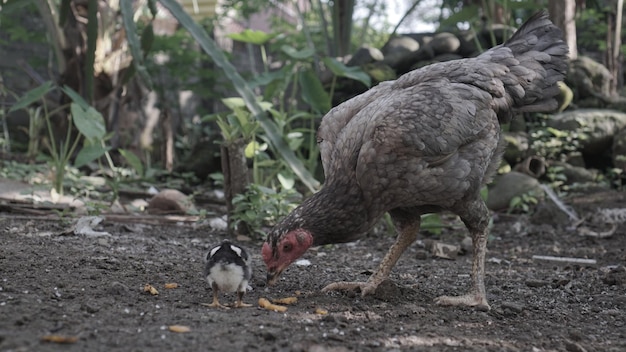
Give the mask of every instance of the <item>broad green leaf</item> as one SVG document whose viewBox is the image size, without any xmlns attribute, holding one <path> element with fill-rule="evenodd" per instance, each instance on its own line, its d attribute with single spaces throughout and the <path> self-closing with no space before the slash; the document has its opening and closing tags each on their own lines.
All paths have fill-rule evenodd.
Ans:
<svg viewBox="0 0 626 352">
<path fill-rule="evenodd" d="M 296 150 L 298 150 L 304 141 L 303 134 L 300 132 L 292 132 L 287 134 L 288 143 L 291 149 L 295 151 Z"/>
<path fill-rule="evenodd" d="M 150 11 L 153 18 L 157 16 L 158 10 L 156 2 L 156 0 L 148 0 L 148 7 Z"/>
<path fill-rule="evenodd" d="M 468 6 L 463 6 L 462 10 L 453 14 L 447 18 L 441 21 L 440 26 L 442 27 L 449 26 L 453 26 L 461 22 L 470 22 L 476 19 L 480 19 L 479 12 L 480 8 L 476 5 L 470 5 Z"/>
<path fill-rule="evenodd" d="M 128 151 L 124 149 L 118 149 L 118 150 L 122 156 L 131 167 L 135 170 L 137 174 L 141 176 L 144 175 L 144 167 L 142 162 L 139 157 L 130 151 Z"/>
<path fill-rule="evenodd" d="M 228 98 L 224 98 L 222 99 L 222 103 L 231 110 L 233 110 L 233 111 L 238 108 L 242 108 L 247 107 L 245 101 L 240 97 L 232 97 Z M 268 110 L 273 106 L 272 103 L 263 101 L 259 101 L 258 103 L 260 107 L 263 111 L 267 111 Z"/>
<path fill-rule="evenodd" d="M 179 22 L 183 27 L 187 29 L 200 46 L 212 59 L 215 64 L 229 79 L 239 94 L 244 100 L 249 110 L 262 127 L 276 152 L 281 156 L 286 163 L 300 179 L 309 190 L 314 191 L 318 188 L 320 184 L 305 167 L 303 163 L 287 145 L 276 123 L 269 118 L 258 102 L 252 90 L 222 52 L 204 29 L 194 22 L 192 18 L 185 12 L 180 4 L 177 0 L 158 0 Z"/>
<path fill-rule="evenodd" d="M 25 93 L 8 111 L 11 112 L 24 108 L 28 106 L 36 101 L 40 100 L 47 94 L 54 89 L 54 85 L 52 81 L 47 81 L 41 85 Z"/>
<path fill-rule="evenodd" d="M 74 124 L 83 136 L 92 142 L 102 140 L 106 133 L 106 131 L 104 119 L 100 113 L 92 107 L 88 107 L 88 109 L 82 109 L 77 103 L 72 103 L 70 108 Z"/>
<path fill-rule="evenodd" d="M 439 235 L 441 233 L 443 225 L 440 216 L 437 214 L 425 214 L 427 215 L 422 215 L 420 228 L 425 230 L 435 235 Z"/>
<path fill-rule="evenodd" d="M 237 108 L 233 110 L 234 114 L 234 115 L 237 119 L 237 123 L 236 125 L 244 129 L 247 125 L 251 124 L 250 113 L 247 111 L 241 108 Z"/>
<path fill-rule="evenodd" d="M 231 110 L 233 110 L 236 108 L 244 107 L 246 105 L 245 104 L 244 100 L 240 97 L 231 97 L 227 98 L 222 98 L 222 103 Z"/>
<path fill-rule="evenodd" d="M 372 86 L 371 85 L 371 80 L 370 76 L 359 67 L 349 67 L 334 58 L 328 57 L 321 59 L 327 67 L 337 76 L 344 77 L 359 81 L 368 87 Z"/>
<path fill-rule="evenodd" d="M 110 148 L 105 148 L 100 144 L 96 143 L 94 144 L 86 145 L 79 151 L 75 159 L 73 166 L 77 168 L 81 167 L 99 158 L 105 154 Z"/>
<path fill-rule="evenodd" d="M 141 49 L 143 56 L 147 55 L 152 47 L 155 38 L 152 23 L 149 23 L 144 29 L 141 36 L 140 40 L 141 44 Z"/>
<path fill-rule="evenodd" d="M 277 36 L 277 34 L 269 33 L 257 30 L 246 29 L 240 33 L 234 33 L 227 35 L 230 38 L 237 41 L 258 45 L 262 45 L 266 43 L 273 38 Z"/>
<path fill-rule="evenodd" d="M 562 131 L 558 129 L 551 127 L 547 127 L 546 130 L 556 137 L 559 138 L 565 137 L 567 136 L 567 132 Z"/>
<path fill-rule="evenodd" d="M 298 79 L 300 86 L 303 100 L 313 108 L 317 112 L 322 114 L 328 112 L 331 107 L 331 103 L 329 95 L 324 89 L 321 82 L 312 69 L 302 71 L 298 72 L 299 77 Z"/>
<path fill-rule="evenodd" d="M 292 47 L 287 45 L 283 45 L 282 47 L 281 45 L 281 50 L 286 54 L 293 59 L 300 60 L 302 60 L 312 58 L 315 52 L 314 49 L 310 48 L 306 48 L 302 50 L 298 51 L 298 50 Z"/>
<path fill-rule="evenodd" d="M 267 111 L 271 109 L 273 106 L 273 104 L 269 102 L 264 101 L 260 101 L 259 104 L 261 108 L 263 111 Z"/>
<path fill-rule="evenodd" d="M 252 142 L 248 143 L 244 150 L 245 157 L 249 159 L 252 159 L 256 153 L 259 148 L 259 143 L 255 141 L 250 141 Z"/>
<path fill-rule="evenodd" d="M 268 187 L 265 187 L 261 185 L 257 185 L 257 188 L 264 194 L 275 195 L 276 193 L 277 192 L 273 189 Z"/>
<path fill-rule="evenodd" d="M 283 189 L 288 190 L 293 189 L 293 188 L 295 184 L 295 180 L 291 177 L 286 176 L 282 173 L 278 173 L 277 177 Z"/>
<path fill-rule="evenodd" d="M 134 21 L 133 1 L 120 1 L 120 9 L 129 49 L 133 59 L 132 62 L 135 69 L 146 85 L 151 89 L 152 87 L 152 81 L 144 64 L 144 54 L 141 50 L 142 46 L 138 37 L 136 25 Z"/>
<path fill-rule="evenodd" d="M 275 81 L 285 79 L 287 74 L 283 69 L 275 71 L 268 72 L 264 72 L 256 76 L 251 80 L 250 84 L 254 87 L 262 86 L 267 85 Z"/>
<path fill-rule="evenodd" d="M 89 108 L 90 106 L 84 98 L 78 93 L 70 87 L 69 86 L 65 86 L 61 88 L 62 90 L 74 103 L 78 104 L 81 108 L 85 110 Z"/>
</svg>

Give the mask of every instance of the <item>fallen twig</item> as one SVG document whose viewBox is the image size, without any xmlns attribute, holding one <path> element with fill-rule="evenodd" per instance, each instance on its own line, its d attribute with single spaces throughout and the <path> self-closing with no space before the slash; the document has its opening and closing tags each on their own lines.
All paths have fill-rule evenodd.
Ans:
<svg viewBox="0 0 626 352">
<path fill-rule="evenodd" d="M 579 264 L 595 264 L 598 262 L 594 259 L 579 258 L 567 257 L 543 256 L 541 255 L 533 255 L 532 259 L 535 260 L 543 260 L 550 261 L 563 262 Z"/>
<path fill-rule="evenodd" d="M 579 235 L 584 236 L 598 238 L 607 238 L 612 236 L 616 231 L 618 227 L 617 225 L 613 224 L 612 224 L 610 229 L 609 230 L 600 232 L 594 231 L 584 226 L 577 229 Z"/>
<path fill-rule="evenodd" d="M 564 204 L 558 197 L 551 188 L 544 184 L 540 184 L 542 188 L 548 196 L 555 204 L 561 211 L 568 215 L 569 219 L 575 222 L 575 227 L 579 225 L 582 221 L 576 213 L 574 209 Z"/>
</svg>

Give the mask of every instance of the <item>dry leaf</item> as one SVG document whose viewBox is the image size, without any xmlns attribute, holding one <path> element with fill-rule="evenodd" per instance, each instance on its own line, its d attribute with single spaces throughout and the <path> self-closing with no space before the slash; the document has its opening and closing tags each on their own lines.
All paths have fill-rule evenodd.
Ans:
<svg viewBox="0 0 626 352">
<path fill-rule="evenodd" d="M 75 343 L 78 341 L 78 337 L 74 336 L 53 335 L 46 335 L 41 338 L 44 341 L 48 342 L 52 342 L 62 344 L 70 344 Z"/>
<path fill-rule="evenodd" d="M 167 283 L 164 285 L 165 289 L 171 289 L 178 288 L 178 284 L 176 283 Z"/>
<path fill-rule="evenodd" d="M 145 284 L 144 288 L 144 292 L 148 292 L 152 295 L 158 295 L 159 293 L 157 289 L 151 285 L 149 284 Z"/>
<path fill-rule="evenodd" d="M 259 298 L 258 303 L 261 308 L 278 312 L 285 312 L 287 309 L 287 307 L 273 304 L 267 299 L 265 298 Z"/>
<path fill-rule="evenodd" d="M 183 333 L 190 332 L 191 330 L 191 328 L 187 326 L 181 325 L 172 325 L 167 328 L 170 330 L 170 331 L 178 333 Z"/>
<path fill-rule="evenodd" d="M 325 315 L 329 313 L 328 312 L 326 309 L 320 308 L 316 308 L 315 310 L 315 314 L 321 315 Z"/>
<path fill-rule="evenodd" d="M 272 301 L 273 303 L 286 305 L 291 305 L 297 303 L 297 297 L 284 297 L 286 298 L 272 299 Z"/>
</svg>

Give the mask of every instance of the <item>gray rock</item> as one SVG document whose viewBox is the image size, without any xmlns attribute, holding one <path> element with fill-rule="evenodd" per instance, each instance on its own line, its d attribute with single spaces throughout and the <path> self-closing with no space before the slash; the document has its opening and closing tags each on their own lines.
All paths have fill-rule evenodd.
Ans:
<svg viewBox="0 0 626 352">
<path fill-rule="evenodd" d="M 460 46 L 460 41 L 454 34 L 447 32 L 442 32 L 436 34 L 433 38 L 428 45 L 430 45 L 436 55 L 456 53 Z"/>
<path fill-rule="evenodd" d="M 402 36 L 400 37 L 392 38 L 386 43 L 382 50 L 382 54 L 384 55 L 384 63 L 385 63 L 392 67 L 396 67 L 398 63 L 402 60 L 402 58 L 411 53 L 418 51 L 420 47 L 419 43 L 414 39 L 407 36 Z"/>
<path fill-rule="evenodd" d="M 587 138 L 581 141 L 582 151 L 589 155 L 600 155 L 612 146 L 613 137 L 621 130 L 626 128 L 626 114 L 615 110 L 599 109 L 580 109 L 565 112 L 553 115 L 552 119 L 547 122 L 548 126 L 564 131 L 577 132 L 585 134 Z"/>
<path fill-rule="evenodd" d="M 538 197 L 543 198 L 544 192 L 539 183 L 536 179 L 525 174 L 513 171 L 509 173 L 499 176 L 494 180 L 493 185 L 489 190 L 487 201 L 488 209 L 497 210 L 507 209 L 511 201 L 514 197 L 519 196 L 532 192 Z"/>
<path fill-rule="evenodd" d="M 535 225 L 549 225 L 553 227 L 562 227 L 566 226 L 571 225 L 572 221 L 569 219 L 568 215 L 561 210 L 553 201 L 548 200 L 539 203 L 535 208 L 533 213 L 530 218 L 530 222 Z M 533 286 L 527 282 L 527 285 L 531 287 L 541 287 L 539 286 Z"/>
<path fill-rule="evenodd" d="M 455 60 L 462 59 L 463 57 L 459 55 L 452 53 L 448 53 L 446 54 L 442 54 L 438 55 L 433 58 L 433 61 L 440 62 L 450 61 Z"/>
<path fill-rule="evenodd" d="M 347 63 L 347 66 L 359 66 L 375 62 L 382 61 L 384 57 L 383 53 L 379 49 L 368 46 L 362 46 L 355 52 Z"/>
<path fill-rule="evenodd" d="M 565 182 L 570 185 L 575 183 L 579 183 L 594 182 L 598 176 L 598 172 L 596 170 L 584 168 L 585 167 L 574 166 L 567 163 L 555 161 L 551 165 L 561 167 L 562 169 L 561 173 L 563 173 L 567 179 Z"/>
<path fill-rule="evenodd" d="M 580 344 L 576 342 L 570 341 L 565 341 L 565 349 L 569 352 L 586 352 L 587 350 Z"/>
<path fill-rule="evenodd" d="M 590 97 L 610 97 L 610 91 L 611 74 L 607 68 L 601 64 L 588 57 L 582 56 L 578 56 L 578 58 L 571 61 L 567 75 L 566 80 L 567 85 L 575 91 L 578 100 Z"/>
</svg>

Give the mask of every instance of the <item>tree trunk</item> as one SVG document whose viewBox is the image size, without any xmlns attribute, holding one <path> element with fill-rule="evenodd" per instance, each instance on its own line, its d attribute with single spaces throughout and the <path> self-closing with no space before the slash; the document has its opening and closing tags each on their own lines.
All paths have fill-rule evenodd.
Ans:
<svg viewBox="0 0 626 352">
<path fill-rule="evenodd" d="M 616 96 L 618 93 L 618 89 L 622 84 L 622 66 L 621 43 L 622 14 L 623 6 L 623 0 L 618 0 L 616 10 L 614 14 L 610 12 L 607 14 L 608 20 L 607 42 L 606 65 L 612 76 L 610 91 L 612 96 Z"/>
<path fill-rule="evenodd" d="M 232 225 L 232 213 L 234 209 L 233 202 L 233 198 L 238 194 L 244 193 L 249 184 L 249 174 L 244 150 L 247 143 L 242 139 L 238 139 L 221 146 L 221 163 L 224 180 L 224 190 L 228 216 L 228 230 L 230 234 L 237 233 L 241 233 L 245 231 L 244 227 L 233 229 Z"/>
<path fill-rule="evenodd" d="M 354 0 L 334 0 L 332 8 L 334 41 L 336 50 L 335 55 L 338 56 L 344 56 L 350 53 L 351 34 L 352 24 L 352 18 L 354 10 L 355 2 Z"/>
<path fill-rule="evenodd" d="M 577 49 L 576 26 L 575 20 L 576 4 L 576 0 L 549 0 L 549 10 L 550 18 L 555 24 L 558 27 L 563 31 L 564 39 L 569 48 L 569 57 L 571 61 L 577 58 Z"/>
</svg>

